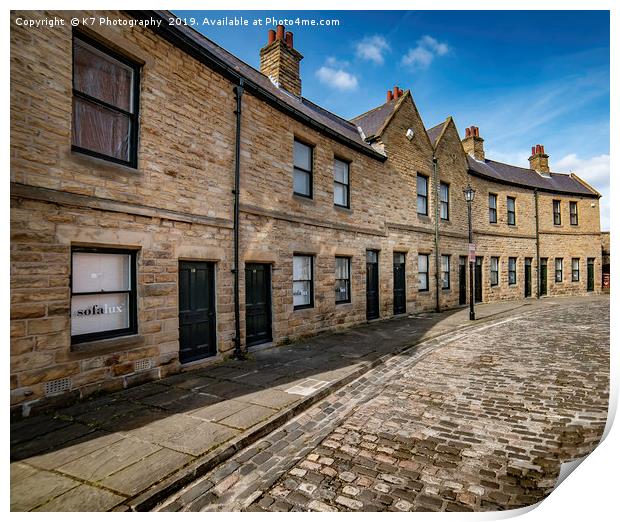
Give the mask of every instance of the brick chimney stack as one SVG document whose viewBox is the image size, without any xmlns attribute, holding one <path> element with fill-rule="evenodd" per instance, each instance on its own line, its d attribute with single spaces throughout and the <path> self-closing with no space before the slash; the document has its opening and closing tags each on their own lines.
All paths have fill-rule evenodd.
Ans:
<svg viewBox="0 0 620 522">
<path fill-rule="evenodd" d="M 479 161 L 484 161 L 485 158 L 483 144 L 484 140 L 479 136 L 479 128 L 475 126 L 472 126 L 466 129 L 466 137 L 462 140 L 462 144 L 465 152 L 474 158 Z"/>
<path fill-rule="evenodd" d="M 300 69 L 299 65 L 303 57 L 293 46 L 293 33 L 285 30 L 284 25 L 278 25 L 275 31 L 271 29 L 268 32 L 268 42 L 260 51 L 260 72 L 269 77 L 282 88 L 294 95 L 301 96 L 301 86 Z"/>
<path fill-rule="evenodd" d="M 540 174 L 547 174 L 550 172 L 548 158 L 550 157 L 545 153 L 543 145 L 536 145 L 531 148 L 532 153 L 529 159 L 531 169 L 534 170 Z"/>
</svg>

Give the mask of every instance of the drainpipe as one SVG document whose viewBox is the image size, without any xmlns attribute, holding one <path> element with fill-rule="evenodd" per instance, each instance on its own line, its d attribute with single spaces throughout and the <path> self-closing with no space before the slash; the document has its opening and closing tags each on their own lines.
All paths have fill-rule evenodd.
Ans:
<svg viewBox="0 0 620 522">
<path fill-rule="evenodd" d="M 435 265 L 436 307 L 436 311 L 440 313 L 440 281 L 439 277 L 440 273 L 439 259 L 440 261 L 439 246 L 439 186 L 437 170 L 437 158 L 433 154 L 433 175 L 434 181 L 435 203 L 435 222 L 434 233 Z"/>
<path fill-rule="evenodd" d="M 236 107 L 235 111 L 236 117 L 235 163 L 234 193 L 234 266 L 232 271 L 234 276 L 234 301 L 235 329 L 234 350 L 233 357 L 240 360 L 245 359 L 245 354 L 241 348 L 240 323 L 239 267 L 239 238 L 240 234 L 239 227 L 239 215 L 240 165 L 241 116 L 242 112 L 242 98 L 244 91 L 244 80 L 240 77 L 239 84 L 234 87 L 236 102 Z"/>
<path fill-rule="evenodd" d="M 535 222 L 536 244 L 537 274 L 537 294 L 536 292 L 537 299 L 540 299 L 541 282 L 540 271 L 540 249 L 539 226 L 539 219 L 538 190 L 536 187 L 534 190 L 535 206 Z"/>
</svg>

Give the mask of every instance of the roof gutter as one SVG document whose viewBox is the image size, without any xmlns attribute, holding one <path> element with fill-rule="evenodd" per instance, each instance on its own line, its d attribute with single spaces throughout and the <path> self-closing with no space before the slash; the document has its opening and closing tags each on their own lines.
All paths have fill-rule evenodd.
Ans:
<svg viewBox="0 0 620 522">
<path fill-rule="evenodd" d="M 579 197 L 593 198 L 600 199 L 601 196 L 597 193 L 588 194 L 568 191 L 547 189 L 545 188 L 537 187 L 495 178 L 481 173 L 470 168 L 468 168 L 468 173 L 479 178 L 505 185 L 513 186 L 530 190 L 538 190 L 539 192 L 543 192 L 555 194 L 564 194 Z"/>
<path fill-rule="evenodd" d="M 281 101 L 271 93 L 250 80 L 210 52 L 199 45 L 181 31 L 177 26 L 167 24 L 168 15 L 155 11 L 132 10 L 125 13 L 138 20 L 155 19 L 162 20 L 160 26 L 149 26 L 149 28 L 160 36 L 199 61 L 238 85 L 240 80 L 244 80 L 245 90 L 253 94 L 282 112 L 305 124 L 330 138 L 374 159 L 383 162 L 387 159 L 384 155 L 366 147 L 334 131 L 328 127 Z"/>
</svg>

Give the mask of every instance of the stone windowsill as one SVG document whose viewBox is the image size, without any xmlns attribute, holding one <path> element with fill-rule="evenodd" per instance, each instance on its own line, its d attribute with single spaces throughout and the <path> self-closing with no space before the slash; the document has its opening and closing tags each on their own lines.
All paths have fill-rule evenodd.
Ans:
<svg viewBox="0 0 620 522">
<path fill-rule="evenodd" d="M 92 356 L 106 354 L 111 352 L 124 350 L 140 346 L 144 344 L 145 340 L 144 336 L 139 334 L 132 335 L 84 342 L 71 345 L 70 352 L 77 358 L 81 358 L 84 356 Z"/>
</svg>

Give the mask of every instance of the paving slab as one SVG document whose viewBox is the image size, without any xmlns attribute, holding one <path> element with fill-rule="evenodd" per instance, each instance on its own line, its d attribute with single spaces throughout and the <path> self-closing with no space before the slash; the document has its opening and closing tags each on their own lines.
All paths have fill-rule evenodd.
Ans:
<svg viewBox="0 0 620 522">
<path fill-rule="evenodd" d="M 125 497 L 113 493 L 104 489 L 97 488 L 86 484 L 82 484 L 68 491 L 53 499 L 33 511 L 54 512 L 59 512 L 108 511 L 124 501 Z"/>
<path fill-rule="evenodd" d="M 210 421 L 217 422 L 235 413 L 248 407 L 248 403 L 230 399 L 232 400 L 221 401 L 211 405 L 188 412 L 191 416 Z"/>
<path fill-rule="evenodd" d="M 275 414 L 277 410 L 256 405 L 250 404 L 247 407 L 230 416 L 223 419 L 220 422 L 225 425 L 240 429 L 247 429 L 267 419 Z"/>
<path fill-rule="evenodd" d="M 107 477 L 100 481 L 101 484 L 109 488 L 127 495 L 132 496 L 146 489 L 150 486 L 158 482 L 167 476 L 173 471 L 178 469 L 192 460 L 191 456 L 165 448 L 150 455 L 126 468 Z"/>
<path fill-rule="evenodd" d="M 103 448 L 88 454 L 58 468 L 63 473 L 91 482 L 98 481 L 159 450 L 158 446 L 139 440 L 128 438 L 124 438 L 119 441 Z"/>
<path fill-rule="evenodd" d="M 46 471 L 40 471 L 11 483 L 11 511 L 29 511 L 69 490 L 79 486 L 80 482 L 58 474 Z"/>
<path fill-rule="evenodd" d="M 177 451 L 197 456 L 201 455 L 239 434 L 240 430 L 207 421 L 200 421 L 198 425 L 192 427 L 191 431 L 178 431 L 172 436 L 159 442 L 161 445 Z"/>
</svg>

